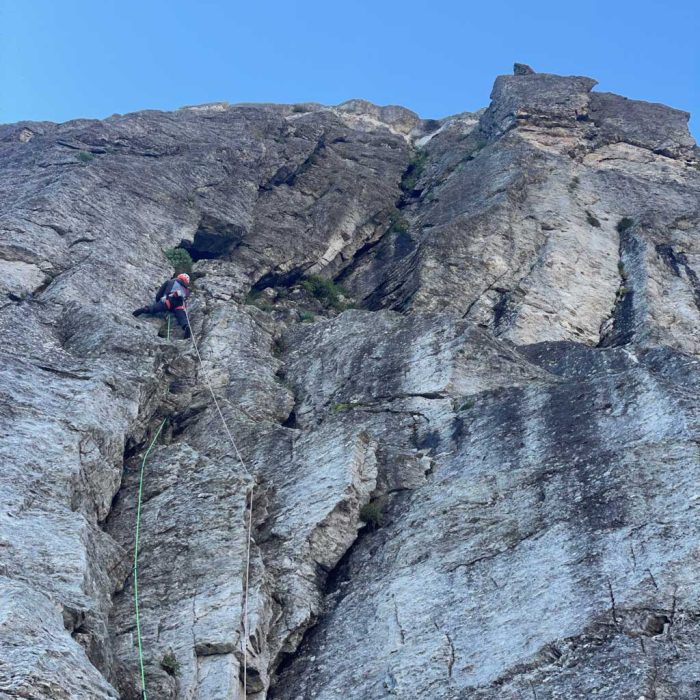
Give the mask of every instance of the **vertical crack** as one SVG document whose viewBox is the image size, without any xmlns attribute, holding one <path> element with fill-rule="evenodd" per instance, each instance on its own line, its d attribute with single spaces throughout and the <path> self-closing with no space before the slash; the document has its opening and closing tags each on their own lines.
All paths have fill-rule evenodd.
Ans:
<svg viewBox="0 0 700 700">
<path fill-rule="evenodd" d="M 659 588 L 653 574 L 649 568 L 645 569 L 648 573 L 653 584 L 655 588 L 658 592 Z"/>
<path fill-rule="evenodd" d="M 618 224 L 617 228 L 619 235 L 619 252 L 618 269 L 620 281 L 615 297 L 611 314 L 601 325 L 599 332 L 600 339 L 598 347 L 615 347 L 629 344 L 634 338 L 636 331 L 638 313 L 641 309 L 637 296 L 641 294 L 645 276 L 644 243 L 635 235 L 633 223 L 629 223 L 623 226 L 623 221 L 632 222 L 628 219 L 623 219 Z"/>
<path fill-rule="evenodd" d="M 668 266 L 676 277 L 682 278 L 681 269 L 683 269 L 692 293 L 694 302 L 698 309 L 700 309 L 700 280 L 696 272 L 690 266 L 686 253 L 682 250 L 674 250 L 673 245 L 664 245 L 660 244 L 656 246 L 656 251 L 659 256 Z"/>
<path fill-rule="evenodd" d="M 448 677 L 452 678 L 454 664 L 455 662 L 455 651 L 453 643 L 449 634 L 446 630 L 444 634 L 448 643 L 449 648 L 448 669 Z"/>
<path fill-rule="evenodd" d="M 400 621 L 398 607 L 395 596 L 396 595 L 392 594 L 392 600 L 394 604 L 395 619 L 400 636 L 400 641 L 401 645 L 405 645 L 405 632 L 402 625 Z"/>
<path fill-rule="evenodd" d="M 620 624 L 617 616 L 615 596 L 610 578 L 608 576 L 607 580 L 610 600 L 611 602 L 611 611 L 613 622 L 616 628 L 620 629 Z"/>
</svg>

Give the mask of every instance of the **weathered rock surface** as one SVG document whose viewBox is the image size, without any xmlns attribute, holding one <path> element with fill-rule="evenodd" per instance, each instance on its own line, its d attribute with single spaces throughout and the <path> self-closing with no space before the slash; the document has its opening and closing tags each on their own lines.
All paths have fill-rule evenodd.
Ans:
<svg viewBox="0 0 700 700">
<path fill-rule="evenodd" d="M 700 594 L 697 557 L 700 462 L 700 238 L 700 159 L 682 111 L 592 91 L 593 79 L 543 74 L 517 63 L 513 75 L 497 78 L 489 108 L 436 121 L 355 99 L 337 107 L 216 104 L 61 124 L 34 123 L 0 126 L 0 326 L 4 340 L 0 399 L 0 697 L 27 698 L 142 698 L 134 609 L 134 532 L 141 460 L 165 420 L 145 467 L 139 560 L 139 591 L 146 685 L 152 699 L 242 699 L 244 664 L 249 698 L 312 698 L 688 698 L 697 698 Z M 162 251 L 181 243 L 195 259 L 196 299 L 190 308 L 203 364 L 189 343 L 165 338 L 161 322 L 130 317 L 171 270 Z M 252 495 L 248 639 L 244 639 L 247 529 Z M 315 281 L 315 274 L 343 283 L 343 297 Z M 237 444 L 230 443 L 208 388 L 213 391 Z"/>
</svg>

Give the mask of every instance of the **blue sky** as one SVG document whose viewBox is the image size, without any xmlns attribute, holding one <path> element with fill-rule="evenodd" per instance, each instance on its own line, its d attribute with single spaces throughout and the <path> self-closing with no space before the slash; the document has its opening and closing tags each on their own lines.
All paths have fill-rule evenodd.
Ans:
<svg viewBox="0 0 700 700">
<path fill-rule="evenodd" d="M 502 0 L 496 2 L 388 0 L 319 1 L 161 0 L 0 0 L 0 123 L 25 119 L 61 121 L 79 117 L 101 117 L 148 108 L 173 109 L 183 105 L 215 101 L 319 102 L 333 104 L 358 96 L 380 104 L 402 104 L 429 118 L 485 107 L 495 75 L 511 72 L 513 61 L 530 63 L 537 71 L 591 76 L 599 81 L 597 89 L 668 104 L 695 114 L 690 126 L 700 139 L 700 3 L 696 0 L 589 0 L 585 2 Z"/>
</svg>

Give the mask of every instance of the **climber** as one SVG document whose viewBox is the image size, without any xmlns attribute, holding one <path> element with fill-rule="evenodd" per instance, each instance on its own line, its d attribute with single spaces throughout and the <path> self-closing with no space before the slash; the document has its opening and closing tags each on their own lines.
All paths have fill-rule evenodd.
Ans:
<svg viewBox="0 0 700 700">
<path fill-rule="evenodd" d="M 180 273 L 175 278 L 165 281 L 156 294 L 154 304 L 137 309 L 133 312 L 133 316 L 137 317 L 144 314 L 156 314 L 167 312 L 173 313 L 178 323 L 184 331 L 183 339 L 191 338 L 191 331 L 185 309 L 186 301 L 190 295 L 190 279 L 188 274 Z"/>
</svg>

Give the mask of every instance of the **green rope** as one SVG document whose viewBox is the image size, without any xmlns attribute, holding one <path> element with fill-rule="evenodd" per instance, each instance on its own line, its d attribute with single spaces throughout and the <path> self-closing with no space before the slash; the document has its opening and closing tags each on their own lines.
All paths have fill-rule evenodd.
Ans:
<svg viewBox="0 0 700 700">
<path fill-rule="evenodd" d="M 142 639 L 140 620 L 138 589 L 138 557 L 140 533 L 141 514 L 143 487 L 144 473 L 146 461 L 154 446 L 167 420 L 165 418 L 161 423 L 142 460 L 141 464 L 139 482 L 137 510 L 133 573 L 134 573 L 134 600 L 138 647 L 141 681 L 143 700 L 147 700 Z"/>
</svg>

